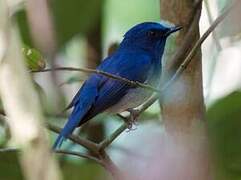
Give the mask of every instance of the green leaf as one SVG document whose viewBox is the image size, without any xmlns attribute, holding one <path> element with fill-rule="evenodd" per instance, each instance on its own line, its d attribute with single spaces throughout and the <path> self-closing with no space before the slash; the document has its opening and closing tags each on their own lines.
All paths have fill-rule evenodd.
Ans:
<svg viewBox="0 0 241 180">
<path fill-rule="evenodd" d="M 241 92 L 235 92 L 219 100 L 208 109 L 207 114 L 208 124 L 210 139 L 210 141 L 216 162 L 217 170 L 217 175 L 216 180 L 228 180 L 226 179 L 234 180 L 241 180 Z"/>
<path fill-rule="evenodd" d="M 25 58 L 27 65 L 27 67 L 31 70 L 41 70 L 45 68 L 46 66 L 46 64 L 43 57 L 40 52 L 35 49 L 31 48 L 27 47 L 29 46 L 25 46 L 22 48 L 22 52 Z"/>
</svg>

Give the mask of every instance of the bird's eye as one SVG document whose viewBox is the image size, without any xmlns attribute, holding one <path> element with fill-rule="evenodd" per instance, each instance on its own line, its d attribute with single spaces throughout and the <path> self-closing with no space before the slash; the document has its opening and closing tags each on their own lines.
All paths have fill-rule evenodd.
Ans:
<svg viewBox="0 0 241 180">
<path fill-rule="evenodd" d="M 147 34 L 149 37 L 157 37 L 158 35 L 158 33 L 154 31 L 148 31 Z"/>
</svg>

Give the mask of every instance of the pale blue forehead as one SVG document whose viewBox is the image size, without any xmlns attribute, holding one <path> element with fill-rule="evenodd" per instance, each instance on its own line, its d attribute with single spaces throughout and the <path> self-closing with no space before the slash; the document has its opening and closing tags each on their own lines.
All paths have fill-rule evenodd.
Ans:
<svg viewBox="0 0 241 180">
<path fill-rule="evenodd" d="M 163 22 L 159 23 L 153 22 L 146 22 L 138 24 L 133 27 L 128 31 L 125 33 L 124 37 L 127 37 L 131 35 L 136 35 L 138 33 L 151 30 L 168 31 L 172 26 L 173 28 L 173 25 Z"/>
</svg>

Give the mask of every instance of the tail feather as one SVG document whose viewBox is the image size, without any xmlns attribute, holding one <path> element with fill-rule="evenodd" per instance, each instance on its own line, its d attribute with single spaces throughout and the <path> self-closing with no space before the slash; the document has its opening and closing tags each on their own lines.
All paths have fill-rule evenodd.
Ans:
<svg viewBox="0 0 241 180">
<path fill-rule="evenodd" d="M 60 148 L 62 144 L 65 139 L 65 137 L 60 134 L 56 140 L 52 148 L 54 150 L 59 149 Z"/>
<path fill-rule="evenodd" d="M 58 137 L 55 142 L 53 146 L 53 150 L 54 149 L 60 148 L 63 142 L 74 130 L 74 129 L 78 127 L 80 123 L 83 119 L 84 116 L 88 111 L 89 110 L 91 105 L 83 108 L 78 105 L 76 106 L 75 106 L 73 111 L 70 116 L 68 120 Z"/>
<path fill-rule="evenodd" d="M 57 149 L 60 148 L 64 140 L 73 132 L 76 127 L 78 127 L 78 125 L 82 118 L 85 113 L 84 109 L 80 109 L 79 106 L 76 106 L 70 116 L 69 119 L 62 130 L 55 142 L 53 146 L 53 149 Z"/>
<path fill-rule="evenodd" d="M 95 85 L 96 84 L 91 83 L 87 83 L 77 94 L 77 95 L 74 99 L 74 103 L 75 104 L 71 103 L 70 107 L 74 106 L 74 108 L 67 122 L 56 140 L 53 146 L 53 149 L 60 148 L 64 140 L 65 139 L 73 132 L 75 128 L 77 128 L 85 115 L 88 112 L 95 100 L 95 98 L 97 94 L 97 89 Z M 76 99 L 81 99 L 81 101 L 79 100 Z M 98 83 L 96 82 L 98 81 L 94 82 L 94 83 Z"/>
</svg>

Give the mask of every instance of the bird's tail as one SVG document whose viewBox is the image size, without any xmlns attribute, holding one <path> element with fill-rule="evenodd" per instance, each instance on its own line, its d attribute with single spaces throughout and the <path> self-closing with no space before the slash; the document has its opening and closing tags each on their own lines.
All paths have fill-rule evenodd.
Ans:
<svg viewBox="0 0 241 180">
<path fill-rule="evenodd" d="M 76 112 L 75 108 L 69 118 L 68 122 L 67 122 L 57 138 L 53 146 L 53 148 L 54 150 L 60 148 L 65 139 L 71 134 L 72 134 L 72 133 L 76 127 L 78 127 L 79 122 L 81 117 L 79 116 L 80 112 Z"/>
<path fill-rule="evenodd" d="M 61 147 L 62 144 L 65 139 L 65 137 L 61 135 L 59 135 L 54 144 L 52 148 L 55 150 Z"/>
<path fill-rule="evenodd" d="M 83 121 L 83 117 L 84 117 L 91 107 L 96 98 L 97 92 L 96 84 L 90 83 L 89 86 L 87 85 L 82 88 L 81 93 L 78 93 L 78 96 L 75 98 L 81 99 L 81 101 L 77 100 L 79 101 L 76 100 L 74 104 L 71 103 L 71 107 L 74 106 L 74 108 L 68 120 L 58 137 L 53 146 L 53 149 L 60 148 L 60 147 L 64 140 L 65 139 L 70 135 L 71 135 L 74 130 L 74 129 L 78 127 L 81 121 Z"/>
<path fill-rule="evenodd" d="M 69 119 L 60 133 L 55 142 L 53 146 L 53 148 L 54 150 L 60 148 L 65 139 L 70 135 L 71 135 L 75 128 L 79 126 L 79 124 L 86 112 L 86 108 L 81 108 L 78 106 L 76 106 L 70 116 Z"/>
</svg>

